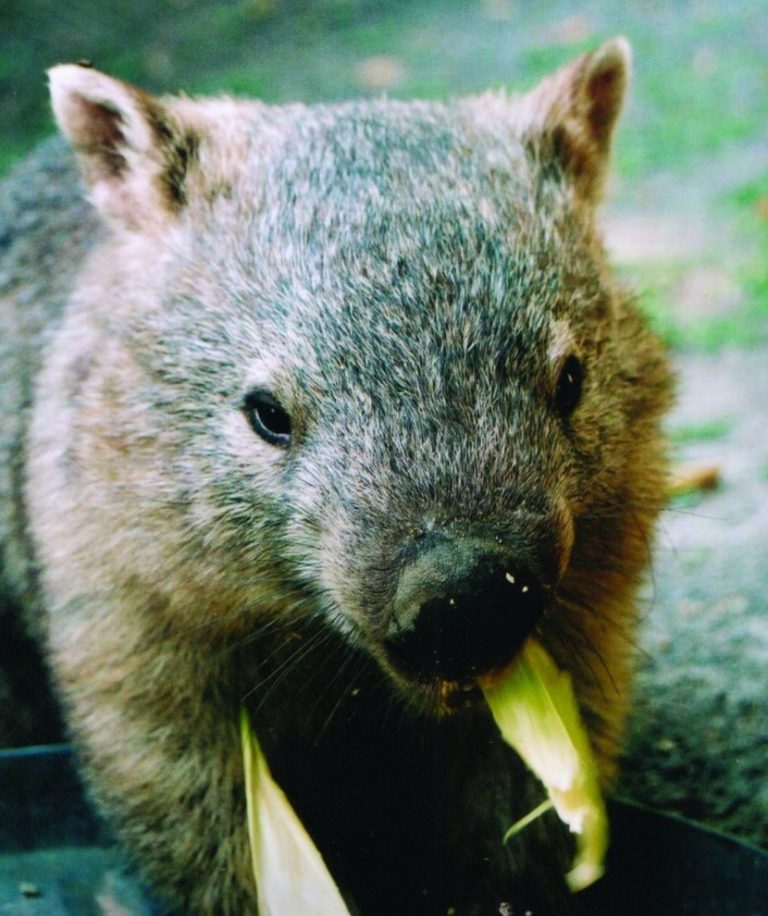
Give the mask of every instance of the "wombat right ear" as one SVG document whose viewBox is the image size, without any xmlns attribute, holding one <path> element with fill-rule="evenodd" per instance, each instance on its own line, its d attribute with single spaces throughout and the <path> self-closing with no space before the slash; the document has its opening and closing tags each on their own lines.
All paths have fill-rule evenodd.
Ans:
<svg viewBox="0 0 768 916">
<path fill-rule="evenodd" d="M 161 228 L 183 204 L 186 167 L 195 148 L 190 136 L 184 132 L 161 102 L 138 89 L 83 65 L 67 65 L 54 66 L 49 72 L 52 106 L 59 127 L 74 149 L 93 204 L 111 221 L 130 229 Z"/>
<path fill-rule="evenodd" d="M 631 49 L 625 38 L 618 37 L 606 42 L 594 52 L 584 55 L 561 68 L 544 80 L 517 103 L 518 128 L 523 138 L 557 161 L 565 174 L 571 181 L 581 199 L 592 205 L 599 200 L 615 127 L 624 102 L 631 66 Z"/>
</svg>

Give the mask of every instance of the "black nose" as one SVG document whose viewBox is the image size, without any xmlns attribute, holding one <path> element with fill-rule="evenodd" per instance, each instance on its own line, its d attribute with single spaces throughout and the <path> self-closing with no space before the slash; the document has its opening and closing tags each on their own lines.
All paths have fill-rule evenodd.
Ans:
<svg viewBox="0 0 768 916">
<path fill-rule="evenodd" d="M 418 597 L 416 601 L 400 601 L 385 641 L 385 647 L 392 664 L 405 675 L 420 680 L 436 678 L 464 681 L 508 664 L 539 620 L 546 604 L 546 591 L 533 574 L 493 557 L 474 561 L 469 568 L 448 573 L 438 587 L 430 586 L 431 595 L 425 595 L 423 588 L 409 590 Z"/>
</svg>

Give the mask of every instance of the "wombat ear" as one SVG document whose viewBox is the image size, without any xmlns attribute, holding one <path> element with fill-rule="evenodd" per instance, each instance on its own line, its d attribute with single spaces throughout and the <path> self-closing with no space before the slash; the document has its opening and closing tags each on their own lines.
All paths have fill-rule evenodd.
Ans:
<svg viewBox="0 0 768 916">
<path fill-rule="evenodd" d="M 187 166 L 194 149 L 190 136 L 182 130 L 161 102 L 140 90 L 83 65 L 67 65 L 54 66 L 49 72 L 52 107 L 59 127 L 74 149 L 93 204 L 111 221 L 133 229 L 162 225 L 184 204 L 184 182 Z"/>
<path fill-rule="evenodd" d="M 631 48 L 625 38 L 617 37 L 607 42 L 594 52 L 583 56 L 556 71 L 520 100 L 516 112 L 524 139 L 533 143 L 543 154 L 554 157 L 572 181 L 579 196 L 588 203 L 596 203 L 600 197 L 614 129 L 624 101 L 631 67 Z"/>
</svg>

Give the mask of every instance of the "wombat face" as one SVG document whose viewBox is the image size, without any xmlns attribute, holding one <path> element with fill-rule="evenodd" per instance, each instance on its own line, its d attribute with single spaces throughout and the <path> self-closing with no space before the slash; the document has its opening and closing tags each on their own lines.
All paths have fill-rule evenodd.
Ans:
<svg viewBox="0 0 768 916">
<path fill-rule="evenodd" d="M 92 198 L 112 224 L 110 274 L 103 279 L 134 384 L 129 397 L 120 381 L 111 423 L 130 425 L 127 403 L 143 405 L 142 425 L 156 431 L 152 504 L 173 519 L 180 550 L 204 552 L 253 614 L 318 615 L 374 655 L 408 692 L 450 705 L 453 690 L 508 662 L 531 630 L 546 642 L 564 599 L 600 556 L 609 565 L 624 554 L 618 524 L 621 500 L 632 500 L 633 442 L 654 432 L 666 377 L 648 362 L 651 343 L 607 271 L 592 226 L 592 210 L 626 76 L 626 49 L 619 41 L 561 71 L 523 99 L 484 97 L 446 104 L 375 102 L 309 109 L 274 109 L 234 102 L 156 101 L 91 71 L 66 66 L 54 74 L 54 98 L 60 123 L 78 150 Z M 136 502 L 150 498 L 137 474 Z"/>
</svg>

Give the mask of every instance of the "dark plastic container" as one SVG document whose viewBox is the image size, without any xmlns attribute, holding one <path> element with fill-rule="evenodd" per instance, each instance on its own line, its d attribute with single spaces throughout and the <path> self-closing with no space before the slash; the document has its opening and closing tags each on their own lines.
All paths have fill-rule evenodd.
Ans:
<svg viewBox="0 0 768 916">
<path fill-rule="evenodd" d="M 125 870 L 117 852 L 86 800 L 68 747 L 58 745 L 0 752 L 0 916 L 129 916 L 157 916 L 160 912 L 144 894 L 138 881 Z"/>
<path fill-rule="evenodd" d="M 119 856 L 85 800 L 69 750 L 61 745 L 0 752 L 0 916 L 86 916 L 109 913 L 157 916 L 160 912 L 145 895 L 136 879 L 123 869 Z M 768 853 L 683 820 L 656 813 L 615 800 L 610 805 L 612 840 L 605 878 L 578 896 L 585 916 L 768 916 Z"/>
</svg>

